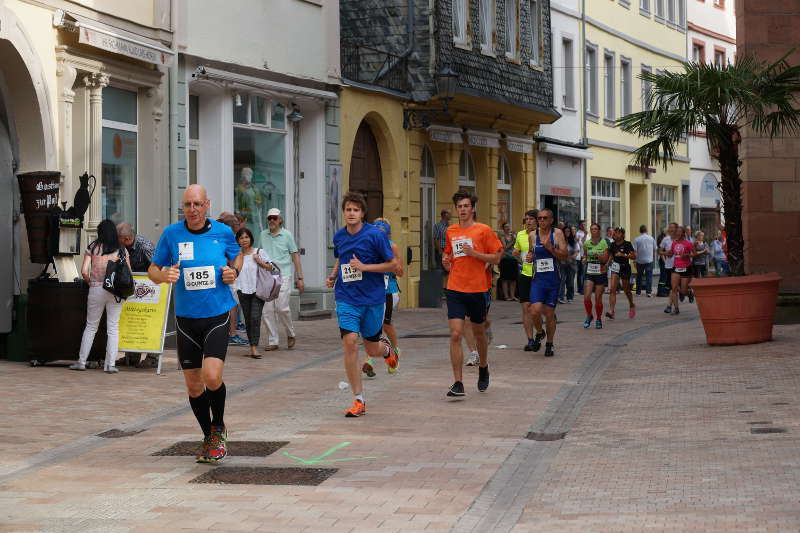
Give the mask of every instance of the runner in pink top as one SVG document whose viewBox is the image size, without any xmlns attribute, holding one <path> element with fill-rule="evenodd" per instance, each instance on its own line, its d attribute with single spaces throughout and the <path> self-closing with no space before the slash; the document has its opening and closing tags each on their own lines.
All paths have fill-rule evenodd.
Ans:
<svg viewBox="0 0 800 533">
<path fill-rule="evenodd" d="M 678 305 L 680 300 L 687 295 L 689 282 L 691 278 L 691 267 L 694 250 L 692 243 L 686 238 L 683 227 L 678 226 L 676 230 L 670 250 L 667 255 L 673 257 L 673 270 L 671 276 L 671 284 L 670 303 L 672 307 L 672 314 L 677 315 L 679 311 Z"/>
</svg>

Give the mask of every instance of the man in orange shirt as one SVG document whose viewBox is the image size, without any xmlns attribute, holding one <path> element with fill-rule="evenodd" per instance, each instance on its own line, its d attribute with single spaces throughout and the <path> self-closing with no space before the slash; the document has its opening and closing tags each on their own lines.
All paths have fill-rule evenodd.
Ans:
<svg viewBox="0 0 800 533">
<path fill-rule="evenodd" d="M 450 357 L 455 381 L 447 393 L 448 397 L 457 399 L 465 396 L 462 378 L 463 355 L 461 343 L 466 317 L 470 318 L 479 355 L 479 365 L 478 392 L 485 392 L 489 384 L 488 353 L 488 342 L 484 326 L 489 300 L 491 278 L 486 275 L 486 264 L 499 264 L 502 254 L 503 246 L 489 226 L 474 221 L 474 214 L 477 197 L 460 191 L 452 196 L 460 224 L 448 226 L 443 257 L 443 266 L 450 272 L 446 291 L 450 337 Z"/>
</svg>

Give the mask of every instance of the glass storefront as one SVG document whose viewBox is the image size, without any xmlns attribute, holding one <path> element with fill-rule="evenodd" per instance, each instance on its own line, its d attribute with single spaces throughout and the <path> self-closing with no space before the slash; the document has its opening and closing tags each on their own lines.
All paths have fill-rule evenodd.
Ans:
<svg viewBox="0 0 800 533">
<path fill-rule="evenodd" d="M 581 218 L 580 197 L 548 195 L 542 195 L 540 205 L 544 208 L 550 209 L 553 213 L 555 223 L 562 222 L 568 225 L 577 227 L 578 223 Z"/>
<path fill-rule="evenodd" d="M 591 221 L 600 225 L 603 232 L 610 226 L 615 227 L 620 225 L 621 217 L 621 208 L 620 185 L 618 181 L 596 178 L 592 178 L 592 185 L 591 210 Z"/>
<path fill-rule="evenodd" d="M 652 187 L 651 197 L 653 229 L 653 234 L 658 235 L 663 230 L 672 222 L 676 221 L 675 216 L 675 187 L 655 184 Z"/>
<path fill-rule="evenodd" d="M 137 92 L 107 86 L 103 91 L 102 165 L 101 192 L 102 204 L 101 211 L 103 219 L 111 219 L 114 223 L 127 222 L 136 225 L 138 131 L 137 120 Z"/>
</svg>

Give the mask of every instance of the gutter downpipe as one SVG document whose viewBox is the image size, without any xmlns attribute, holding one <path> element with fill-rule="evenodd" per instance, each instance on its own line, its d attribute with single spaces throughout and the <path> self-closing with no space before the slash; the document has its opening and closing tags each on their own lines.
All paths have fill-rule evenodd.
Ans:
<svg viewBox="0 0 800 533">
<path fill-rule="evenodd" d="M 582 122 L 582 138 L 581 142 L 588 147 L 585 98 L 586 99 L 585 89 L 586 85 L 585 78 L 586 74 L 585 67 L 586 18 L 586 0 L 582 0 L 581 9 L 581 70 L 582 74 L 581 79 L 581 89 L 583 96 L 581 104 Z M 587 197 L 588 161 L 583 159 L 582 164 L 581 197 L 582 205 L 582 220 L 588 220 L 587 211 Z"/>
</svg>

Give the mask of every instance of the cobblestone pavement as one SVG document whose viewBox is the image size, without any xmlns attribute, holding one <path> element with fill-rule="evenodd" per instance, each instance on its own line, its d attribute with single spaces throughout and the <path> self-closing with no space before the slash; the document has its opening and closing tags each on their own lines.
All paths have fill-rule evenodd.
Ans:
<svg viewBox="0 0 800 533">
<path fill-rule="evenodd" d="M 434 530 L 555 531 L 795 531 L 800 530 L 797 343 L 800 327 L 777 326 L 775 342 L 748 347 L 714 348 L 706 346 L 693 306 L 684 306 L 680 320 L 660 313 L 664 300 L 640 298 L 638 318 L 611 320 L 603 331 L 581 329 L 582 305 L 560 305 L 556 358 L 523 352 L 518 303 L 495 302 L 492 312 L 495 339 L 490 354 L 492 379 L 488 394 L 476 392 L 477 370 L 465 369 L 466 401 L 449 403 L 443 397 L 451 381 L 445 313 L 436 309 L 397 312 L 398 331 L 414 337 L 402 339 L 401 372 L 390 377 L 380 365 L 377 379 L 366 381 L 367 417 L 344 419 L 352 395 L 337 386 L 344 379 L 337 326 L 333 320 L 299 323 L 297 349 L 267 353 L 262 360 L 249 359 L 242 348 L 229 349 L 225 380 L 229 390 L 226 417 L 231 441 L 289 441 L 282 449 L 267 457 L 230 456 L 223 466 L 304 467 L 296 458 L 311 459 L 339 446 L 314 467 L 339 469 L 319 486 L 212 485 L 188 482 L 215 467 L 195 464 L 192 457 L 150 455 L 177 442 L 197 439 L 198 429 L 186 401 L 173 353 L 167 353 L 164 376 L 136 368 L 108 376 L 101 371 L 71 372 L 62 367 L 31 368 L 24 364 L 0 363 L 5 432 L 0 437 L 6 451 L 0 458 L 0 531 L 88 532 L 231 531 L 430 531 Z M 563 439 L 543 442 L 523 438 L 528 432 L 567 433 Z M 141 433 L 113 440 L 95 436 L 112 428 Z M 787 429 L 786 433 L 753 434 L 764 428 Z"/>
</svg>

